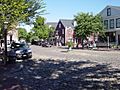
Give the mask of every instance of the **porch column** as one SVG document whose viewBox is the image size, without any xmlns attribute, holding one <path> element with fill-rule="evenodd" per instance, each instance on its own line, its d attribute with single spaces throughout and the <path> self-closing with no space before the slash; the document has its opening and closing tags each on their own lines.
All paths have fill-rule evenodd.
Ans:
<svg viewBox="0 0 120 90">
<path fill-rule="evenodd" d="M 116 41 L 116 45 L 118 45 L 118 34 L 117 30 L 115 35 Z"/>
</svg>

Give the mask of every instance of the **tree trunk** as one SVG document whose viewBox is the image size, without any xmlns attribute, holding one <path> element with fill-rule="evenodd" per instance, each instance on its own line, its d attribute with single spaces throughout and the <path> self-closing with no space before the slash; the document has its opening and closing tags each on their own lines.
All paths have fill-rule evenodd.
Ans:
<svg viewBox="0 0 120 90">
<path fill-rule="evenodd" d="M 8 29 L 4 28 L 4 51 L 3 55 L 4 53 L 4 58 L 3 63 L 6 64 L 7 62 L 7 30 Z"/>
</svg>

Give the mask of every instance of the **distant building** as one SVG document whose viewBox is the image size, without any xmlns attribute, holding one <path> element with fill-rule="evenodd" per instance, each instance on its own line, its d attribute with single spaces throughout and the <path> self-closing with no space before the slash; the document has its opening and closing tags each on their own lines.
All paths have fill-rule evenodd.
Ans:
<svg viewBox="0 0 120 90">
<path fill-rule="evenodd" d="M 60 19 L 58 23 L 57 22 L 56 32 L 55 36 L 56 34 L 56 43 L 59 45 L 65 46 L 65 45 L 68 40 L 72 40 L 73 41 L 74 40 L 73 36 L 74 32 L 74 20 L 66 19 Z"/>
<path fill-rule="evenodd" d="M 47 22 L 46 24 L 50 27 L 48 28 L 53 27 L 55 29 L 56 29 L 57 23 L 58 22 Z"/>
<path fill-rule="evenodd" d="M 17 41 L 18 41 L 18 30 L 14 29 L 9 31 L 8 30 L 7 39 L 9 41 L 14 41 L 12 40 Z"/>
<path fill-rule="evenodd" d="M 106 35 L 109 36 L 109 39 L 111 43 L 114 43 L 118 45 L 119 44 L 120 46 L 120 6 L 106 6 L 99 14 L 102 16 L 104 24 L 106 31 Z"/>
<path fill-rule="evenodd" d="M 18 30 L 14 29 L 7 32 L 7 44 L 9 44 L 13 41 L 18 41 Z M 0 38 L 0 47 L 3 47 L 4 45 L 4 35 L 3 37 L 4 33 L 3 31 Z"/>
</svg>

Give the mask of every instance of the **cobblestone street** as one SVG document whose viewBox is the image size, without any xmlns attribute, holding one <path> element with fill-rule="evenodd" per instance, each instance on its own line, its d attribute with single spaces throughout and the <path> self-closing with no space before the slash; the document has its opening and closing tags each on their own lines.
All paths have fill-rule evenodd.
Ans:
<svg viewBox="0 0 120 90">
<path fill-rule="evenodd" d="M 120 64 L 118 56 L 119 56 L 119 52 L 117 51 L 102 51 L 82 50 L 75 50 L 68 52 L 67 53 L 67 49 L 53 47 L 51 48 L 44 48 L 37 46 L 31 46 L 31 47 L 33 51 L 33 57 L 32 59 L 21 61 L 23 62 L 17 61 L 16 63 L 5 66 L 1 65 L 0 68 L 0 90 L 119 90 L 120 88 L 120 69 L 118 68 L 113 68 Z M 113 64 L 108 64 L 111 63 Z"/>
<path fill-rule="evenodd" d="M 101 51 L 89 50 L 73 49 L 72 51 L 68 52 L 67 53 L 67 49 L 63 48 L 51 47 L 53 48 L 43 48 L 39 46 L 31 46 L 31 47 L 33 51 L 33 56 L 34 56 L 33 58 L 37 59 L 41 58 L 46 59 L 44 58 L 51 59 L 62 59 L 72 61 L 82 61 L 80 60 L 84 61 L 82 60 L 86 61 L 88 60 L 92 62 L 102 63 L 109 64 L 115 68 L 116 66 L 116 68 L 120 68 L 120 51 Z"/>
</svg>

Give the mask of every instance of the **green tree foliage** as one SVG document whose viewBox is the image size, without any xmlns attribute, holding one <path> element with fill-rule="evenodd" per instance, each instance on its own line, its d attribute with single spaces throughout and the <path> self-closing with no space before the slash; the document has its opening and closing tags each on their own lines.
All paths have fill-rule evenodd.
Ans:
<svg viewBox="0 0 120 90">
<path fill-rule="evenodd" d="M 18 37 L 19 39 L 23 39 L 26 40 L 27 38 L 27 31 L 23 28 L 19 28 L 18 31 Z"/>
<path fill-rule="evenodd" d="M 50 39 L 54 37 L 55 28 L 54 27 L 50 27 L 49 30 L 49 37 Z"/>
<path fill-rule="evenodd" d="M 45 25 L 44 21 L 45 23 L 45 18 L 44 18 L 40 16 L 39 15 L 36 19 L 35 23 L 34 21 L 34 26 L 32 30 L 33 30 L 35 36 L 38 36 L 39 39 L 48 39 L 50 31 L 49 27 L 46 25 Z"/>
<path fill-rule="evenodd" d="M 37 35 L 36 37 L 33 32 L 28 32 L 26 40 L 27 42 L 31 42 L 33 40 L 38 40 L 39 39 Z"/>
<path fill-rule="evenodd" d="M 45 5 L 43 1 L 43 0 L 0 0 L 0 24 L 2 28 L 3 23 L 6 21 L 8 21 L 9 25 L 8 27 L 9 29 L 11 25 L 14 24 L 17 26 L 19 22 L 32 22 L 30 21 L 34 19 L 34 17 L 36 17 L 38 15 L 43 14 L 45 10 L 44 11 Z"/>
<path fill-rule="evenodd" d="M 83 40 L 90 36 L 92 33 L 97 34 L 98 34 L 98 33 L 102 35 L 103 33 L 104 35 L 104 30 L 102 20 L 102 18 L 98 15 L 93 16 L 92 14 L 86 13 L 77 13 L 79 14 L 75 15 L 75 21 L 77 22 L 77 26 L 75 28 L 75 33 L 77 38 L 81 38 L 82 40 L 82 45 L 84 48 L 83 44 Z"/>
<path fill-rule="evenodd" d="M 34 36 L 32 32 L 28 32 L 26 40 L 27 42 L 31 42 L 31 38 Z"/>
<path fill-rule="evenodd" d="M 95 34 L 97 34 L 98 32 L 99 36 L 104 37 L 105 37 L 105 32 L 104 25 L 102 19 L 103 18 L 99 15 L 95 15 L 93 19 L 92 28 Z"/>
</svg>

